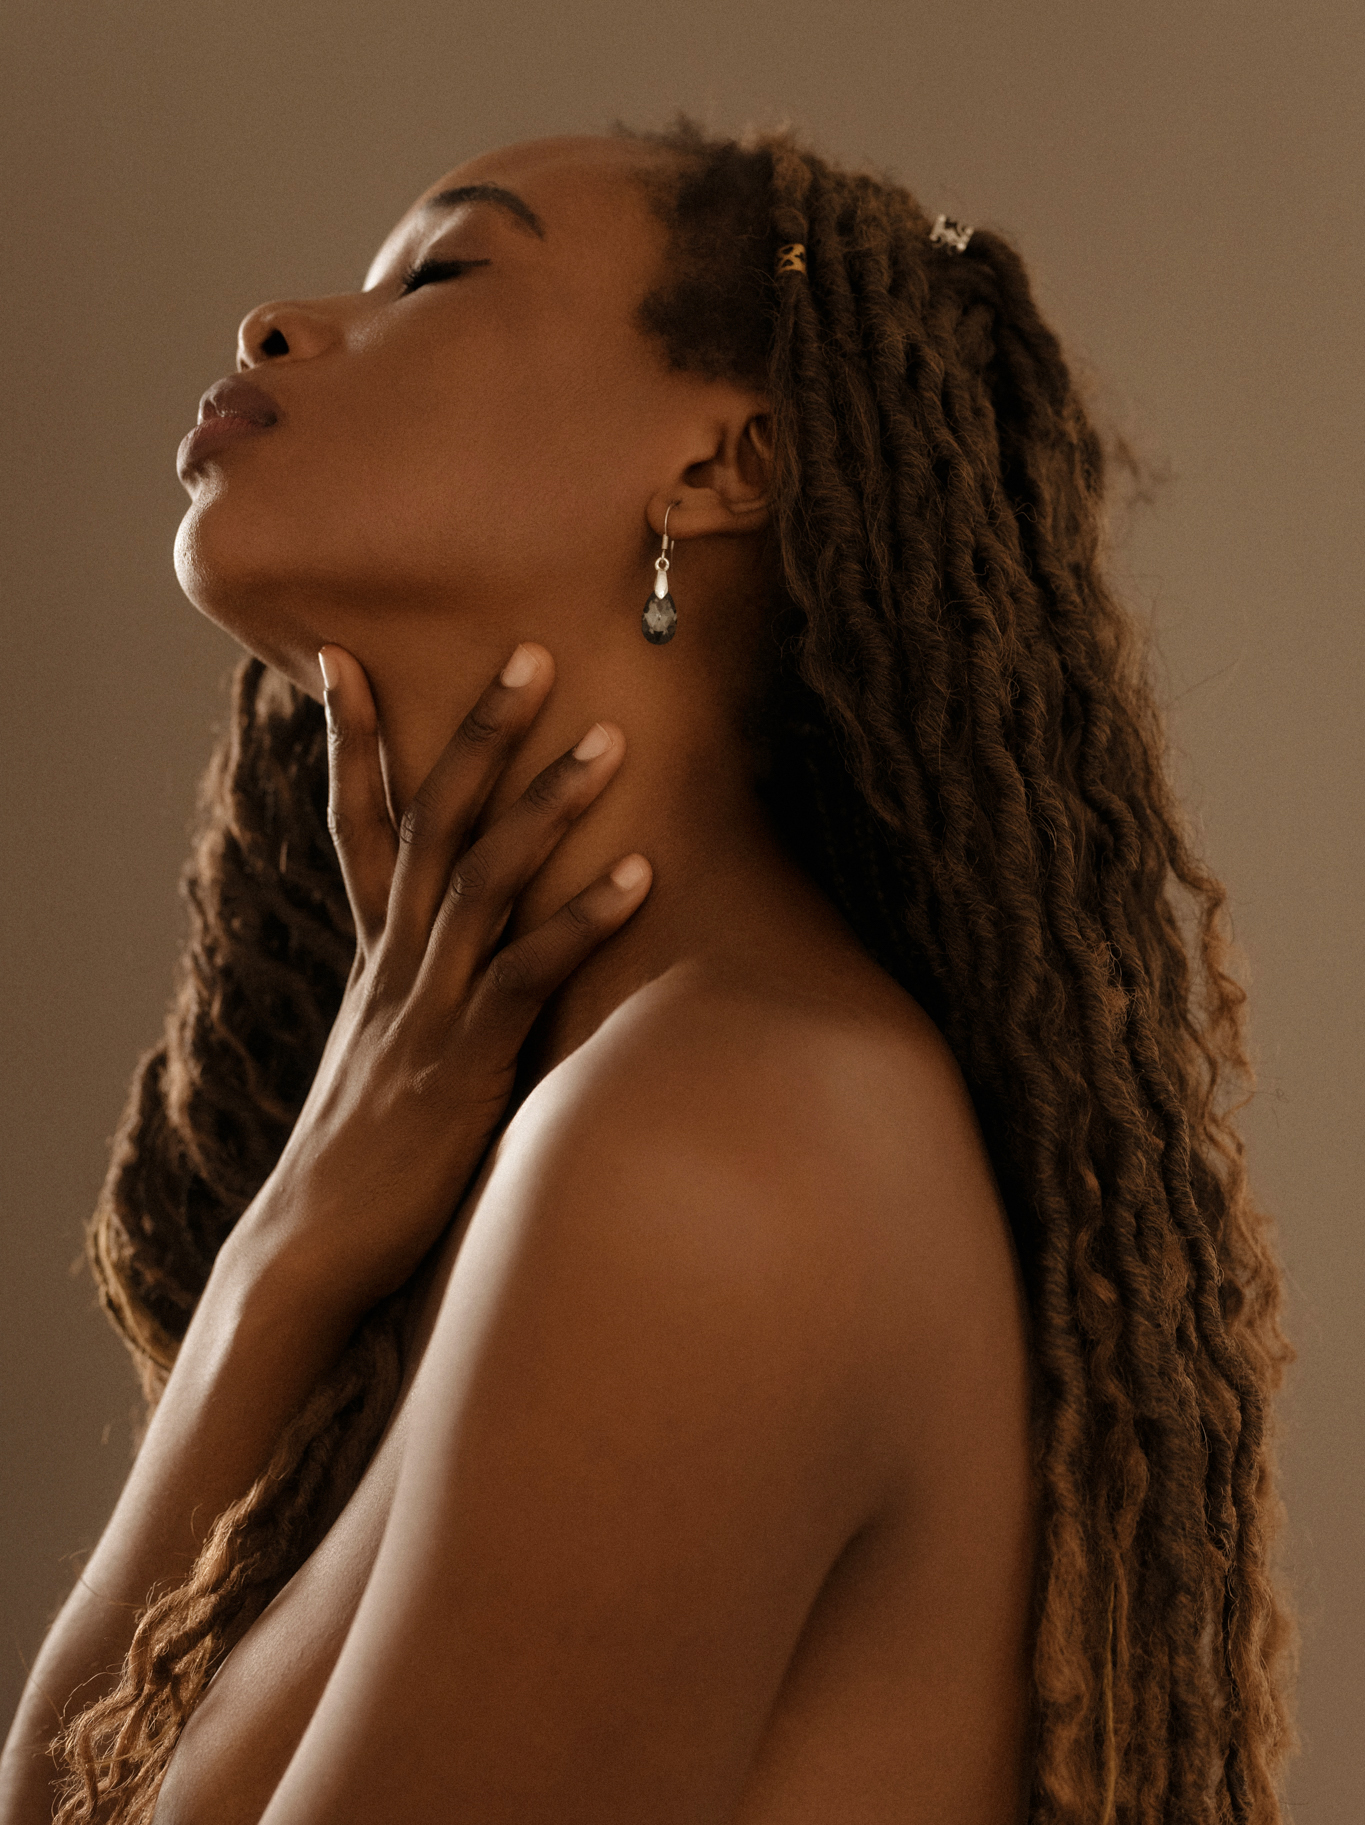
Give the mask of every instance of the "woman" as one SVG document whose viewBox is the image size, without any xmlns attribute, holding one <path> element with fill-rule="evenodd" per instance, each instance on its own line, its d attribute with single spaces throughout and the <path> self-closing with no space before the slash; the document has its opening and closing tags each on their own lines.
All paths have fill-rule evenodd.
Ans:
<svg viewBox="0 0 1365 1825">
<path fill-rule="evenodd" d="M 43 1652 L 10 1742 L 5 1825 L 45 1819 L 60 1774 L 63 1819 L 313 1825 L 340 1820 L 874 1822 L 1272 1820 L 1287 1727 L 1275 1669 L 1288 1632 L 1269 1580 L 1268 1403 L 1284 1362 L 1277 1272 L 1218 1089 L 1247 1073 L 1216 882 L 1190 854 L 1132 631 L 1102 582 L 1102 454 L 1015 253 L 996 235 L 935 223 L 897 186 L 839 172 L 786 137 L 711 142 L 684 124 L 669 135 L 538 142 L 482 157 L 444 178 L 398 223 L 358 294 L 261 307 L 241 326 L 238 378 L 211 388 L 180 461 L 191 500 L 176 552 L 186 593 L 248 647 L 188 883 L 195 927 L 166 1041 L 143 1061 L 91 1235 L 94 1269 L 155 1406 L 127 1490 Z"/>
</svg>

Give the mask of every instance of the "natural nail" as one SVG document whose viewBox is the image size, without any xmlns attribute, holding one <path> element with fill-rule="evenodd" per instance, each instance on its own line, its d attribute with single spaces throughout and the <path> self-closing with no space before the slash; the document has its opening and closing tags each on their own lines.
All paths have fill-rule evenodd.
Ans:
<svg viewBox="0 0 1365 1825">
<path fill-rule="evenodd" d="M 620 891 L 629 891 L 636 887 L 645 877 L 648 871 L 646 862 L 640 856 L 630 856 L 619 862 L 611 872 L 611 879 Z"/>
<path fill-rule="evenodd" d="M 500 681 L 505 688 L 518 688 L 525 685 L 535 676 L 541 665 L 538 656 L 526 645 L 519 645 L 511 656 L 500 674 Z"/>
<path fill-rule="evenodd" d="M 611 736 L 602 723 L 596 723 L 582 737 L 573 752 L 576 759 L 583 762 L 589 761 L 601 755 L 610 746 Z"/>
</svg>

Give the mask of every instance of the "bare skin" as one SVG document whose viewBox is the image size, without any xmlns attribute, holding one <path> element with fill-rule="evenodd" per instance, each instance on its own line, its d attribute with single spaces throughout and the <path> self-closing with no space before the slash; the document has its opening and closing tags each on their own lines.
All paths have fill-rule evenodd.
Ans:
<svg viewBox="0 0 1365 1825">
<path fill-rule="evenodd" d="M 755 790 L 740 715 L 765 663 L 766 400 L 740 386 L 670 373 L 632 314 L 660 273 L 664 242 L 618 142 L 571 140 L 517 147 L 473 161 L 432 188 L 495 184 L 521 196 L 540 228 L 486 200 L 405 216 L 355 295 L 262 307 L 243 323 L 238 361 L 280 407 L 280 423 L 191 465 L 177 565 L 190 598 L 305 689 L 321 694 L 324 648 L 339 847 L 360 935 L 356 972 L 314 1090 L 280 1166 L 223 1251 L 124 1497 L 77 1594 L 51 1635 L 8 1753 L 3 1825 L 48 1817 L 41 1744 L 66 1697 L 124 1651 L 135 1605 L 153 1582 L 185 1571 L 203 1520 L 248 1485 L 288 1415 L 374 1300 L 420 1274 L 400 1403 L 368 1472 L 326 1540 L 231 1654 L 177 1748 L 157 1809 L 158 1825 L 321 1825 L 343 1820 L 582 1821 L 995 1825 L 1021 1817 L 1026 1783 L 1027 1619 L 1033 1548 L 1023 1307 L 999 1195 L 957 1066 L 927 1017 L 873 963 L 771 834 Z M 680 633 L 661 650 L 642 640 L 638 622 L 669 503 Z M 403 289 L 402 273 L 423 258 L 481 263 Z M 518 648 L 526 681 L 489 684 Z M 597 753 L 563 759 L 596 726 Z"/>
</svg>

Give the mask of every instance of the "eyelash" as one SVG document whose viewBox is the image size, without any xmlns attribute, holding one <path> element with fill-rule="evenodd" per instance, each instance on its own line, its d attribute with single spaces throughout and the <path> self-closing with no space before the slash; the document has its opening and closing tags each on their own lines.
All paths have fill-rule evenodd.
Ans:
<svg viewBox="0 0 1365 1825">
<path fill-rule="evenodd" d="M 433 260 L 420 262 L 404 271 L 400 279 L 400 296 L 407 296 L 426 283 L 437 282 L 459 276 L 471 268 L 489 264 L 487 260 Z"/>
</svg>

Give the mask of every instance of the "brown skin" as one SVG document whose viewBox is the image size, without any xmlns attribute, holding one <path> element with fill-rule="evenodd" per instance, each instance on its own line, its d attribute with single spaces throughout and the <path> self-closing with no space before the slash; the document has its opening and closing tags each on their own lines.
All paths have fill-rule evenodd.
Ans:
<svg viewBox="0 0 1365 1825">
<path fill-rule="evenodd" d="M 760 846 L 749 875 L 764 885 L 787 869 L 760 816 L 736 724 L 762 645 L 765 401 L 750 390 L 669 372 L 631 318 L 660 268 L 664 241 L 619 142 L 564 139 L 480 157 L 430 188 L 495 181 L 526 197 L 546 227 L 544 240 L 497 208 L 474 204 L 427 219 L 416 204 L 381 248 L 361 294 L 260 307 L 240 327 L 239 360 L 279 403 L 285 422 L 186 479 L 194 498 L 177 542 L 177 571 L 190 599 L 303 688 L 318 695 L 317 648 L 332 641 L 360 660 L 375 694 L 395 804 L 404 807 L 463 713 L 519 640 L 536 640 L 555 657 L 554 697 L 494 802 L 499 809 L 598 718 L 626 731 L 630 752 L 611 793 L 563 847 L 518 915 L 532 924 L 627 849 L 647 850 L 659 879 L 649 923 L 661 927 L 690 882 L 689 930 L 713 874 L 741 866 L 751 844 Z M 649 646 L 638 627 L 669 503 L 680 633 L 666 649 Z M 399 274 L 422 257 L 491 263 L 399 299 Z M 290 353 L 272 359 L 261 351 L 274 330 L 285 336 Z"/>
<path fill-rule="evenodd" d="M 1032 1552 L 1023 1307 L 998 1194 L 960 1074 L 923 1012 L 874 966 L 766 826 L 738 724 L 764 665 L 765 400 L 741 387 L 670 374 L 632 315 L 660 271 L 663 237 L 630 173 L 641 154 L 609 140 L 526 145 L 473 161 L 432 188 L 491 181 L 521 194 L 545 226 L 542 238 L 484 204 L 429 226 L 416 206 L 383 247 L 363 293 L 254 311 L 241 328 L 241 359 L 282 407 L 282 422 L 196 470 L 176 561 L 190 598 L 306 689 L 320 694 L 317 649 L 328 647 L 334 813 L 360 940 L 356 969 L 314 1090 L 280 1166 L 223 1251 L 124 1497 L 86 1575 L 117 1604 L 185 1565 L 200 1514 L 246 1485 L 300 1394 L 333 1359 L 357 1314 L 427 1259 L 403 1394 L 386 1443 L 330 1537 L 227 1661 L 171 1763 L 158 1820 L 280 1825 L 458 1816 L 465 1825 L 583 1820 L 994 1824 L 1019 1817 L 1025 1782 L 1027 1612 Z M 78 1595 L 44 1647 L 43 1684 L 68 1693 L 128 1638 L 109 1611 Z M 642 639 L 638 622 L 669 502 L 680 632 L 661 650 Z M 451 1225 L 445 1219 L 504 1114 L 518 1045 L 546 998 L 517 1105 Z M 400 270 L 426 254 L 490 263 L 400 298 Z M 31 1825 L 46 1814 L 25 1762 L 0 1825 Z M 521 642 L 539 663 L 518 690 L 487 683 Z M 559 758 L 598 721 L 609 741 L 588 763 Z M 653 869 L 623 891 L 606 872 L 633 851 Z M 489 955 L 512 902 L 510 970 Z"/>
</svg>

